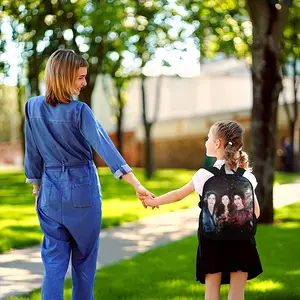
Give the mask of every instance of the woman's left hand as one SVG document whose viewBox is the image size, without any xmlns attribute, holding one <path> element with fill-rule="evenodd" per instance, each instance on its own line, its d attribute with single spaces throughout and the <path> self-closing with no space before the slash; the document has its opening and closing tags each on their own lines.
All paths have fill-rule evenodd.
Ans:
<svg viewBox="0 0 300 300">
<path fill-rule="evenodd" d="M 38 195 L 40 187 L 39 185 L 33 185 L 32 195 L 35 197 L 35 209 L 37 212 L 37 207 Z"/>
</svg>

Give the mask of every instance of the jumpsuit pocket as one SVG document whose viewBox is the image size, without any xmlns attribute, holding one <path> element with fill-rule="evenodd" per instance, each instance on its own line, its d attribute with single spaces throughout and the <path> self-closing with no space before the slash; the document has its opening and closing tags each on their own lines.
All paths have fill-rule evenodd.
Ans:
<svg viewBox="0 0 300 300">
<path fill-rule="evenodd" d="M 77 208 L 81 208 L 92 207 L 92 188 L 90 183 L 84 183 L 80 184 L 76 184 L 72 185 L 71 190 L 71 195 L 72 203 L 73 207 Z"/>
<path fill-rule="evenodd" d="M 43 208 L 44 207 L 48 207 L 50 202 L 51 193 L 52 189 L 52 184 L 46 183 L 48 184 L 42 184 L 40 193 L 39 194 L 38 201 L 38 205 Z"/>
</svg>

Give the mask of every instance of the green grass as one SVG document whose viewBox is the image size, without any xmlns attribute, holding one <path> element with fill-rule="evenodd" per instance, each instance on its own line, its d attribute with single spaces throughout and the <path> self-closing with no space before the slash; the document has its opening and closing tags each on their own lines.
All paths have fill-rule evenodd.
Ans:
<svg viewBox="0 0 300 300">
<path fill-rule="evenodd" d="M 0 253 L 15 248 L 22 248 L 40 243 L 42 236 L 34 208 L 34 200 L 31 194 L 31 185 L 25 184 L 25 178 L 22 170 L 14 168 L 0 169 Z M 102 228 L 117 226 L 125 222 L 133 221 L 165 212 L 193 206 L 198 202 L 198 198 L 195 193 L 189 197 L 184 201 L 170 205 L 162 206 L 159 210 L 144 209 L 136 198 L 134 191 L 125 181 L 118 181 L 113 177 L 108 168 L 100 168 L 99 171 L 103 194 L 103 217 Z M 143 169 L 136 169 L 135 174 L 149 190 L 158 195 L 182 186 L 190 180 L 195 172 L 191 170 L 175 169 L 158 170 L 150 181 L 145 180 Z M 300 178 L 300 174 L 292 174 L 276 173 L 276 183 L 286 183 Z"/>
<path fill-rule="evenodd" d="M 190 237 L 183 240 L 146 252 L 135 257 L 101 269 L 97 273 L 95 284 L 95 299 L 124 300 L 193 300 L 204 299 L 204 286 L 195 281 L 195 258 L 197 243 L 196 237 Z M 300 202 L 280 209 L 276 210 L 276 225 L 259 225 L 256 238 L 259 251 L 264 271 L 259 277 L 248 282 L 246 289 L 246 300 L 300 300 L 300 245 L 299 241 L 300 219 Z M 11 300 L 35 300 L 40 299 L 40 291 L 38 290 L 26 296 L 9 298 Z M 71 299 L 71 279 L 66 280 L 65 295 L 66 300 Z M 224 285 L 221 290 L 221 299 L 227 299 L 228 285 Z"/>
<path fill-rule="evenodd" d="M 34 199 L 31 194 L 31 185 L 25 183 L 25 178 L 22 170 L 10 169 L 0 170 L 0 253 L 15 248 L 22 248 L 40 243 L 42 235 L 34 207 Z M 124 181 L 118 181 L 113 177 L 108 168 L 99 168 L 99 174 L 102 187 L 103 201 L 103 215 L 102 228 L 119 225 L 125 222 L 132 221 L 162 213 L 192 206 L 197 203 L 198 199 L 196 194 L 190 196 L 187 200 L 167 206 L 163 206 L 153 211 L 149 208 L 145 210 L 135 195 L 134 189 Z M 179 187 L 183 185 L 189 181 L 194 173 L 194 171 L 186 170 L 161 170 L 156 172 L 153 178 L 149 181 L 145 180 L 143 169 L 136 169 L 135 174 L 148 189 L 158 195 Z"/>
<path fill-rule="evenodd" d="M 298 181 L 300 182 L 300 173 L 289 173 L 279 172 L 275 172 L 275 177 L 274 184 L 284 184 L 293 182 Z"/>
</svg>

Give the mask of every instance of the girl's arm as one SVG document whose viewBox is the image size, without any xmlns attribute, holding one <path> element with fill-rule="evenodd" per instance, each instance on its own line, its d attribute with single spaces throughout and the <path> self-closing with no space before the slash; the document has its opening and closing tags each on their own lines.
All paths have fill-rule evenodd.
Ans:
<svg viewBox="0 0 300 300">
<path fill-rule="evenodd" d="M 256 218 L 259 218 L 260 214 L 260 209 L 256 194 L 254 192 L 254 211 Z"/>
<path fill-rule="evenodd" d="M 146 205 L 154 207 L 155 206 L 157 206 L 175 202 L 181 200 L 195 191 L 193 181 L 190 181 L 189 183 L 180 188 L 176 190 L 171 191 L 161 196 L 154 198 L 156 199 L 151 200 L 150 197 L 145 200 Z"/>
</svg>

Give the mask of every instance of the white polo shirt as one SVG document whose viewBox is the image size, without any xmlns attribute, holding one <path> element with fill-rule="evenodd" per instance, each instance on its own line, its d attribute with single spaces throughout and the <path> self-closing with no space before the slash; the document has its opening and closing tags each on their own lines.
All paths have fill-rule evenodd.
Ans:
<svg viewBox="0 0 300 300">
<path fill-rule="evenodd" d="M 202 196 L 203 188 L 206 181 L 210 178 L 214 176 L 213 174 L 205 169 L 201 168 L 194 175 L 192 179 L 196 193 Z M 246 178 L 250 181 L 253 187 L 254 191 L 257 185 L 257 181 L 255 177 L 251 172 L 247 171 L 245 171 L 243 175 Z M 225 160 L 218 160 L 214 163 L 214 167 L 217 167 L 219 170 L 225 164 Z M 226 174 L 233 174 L 232 170 L 225 167 Z"/>
</svg>

